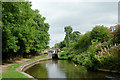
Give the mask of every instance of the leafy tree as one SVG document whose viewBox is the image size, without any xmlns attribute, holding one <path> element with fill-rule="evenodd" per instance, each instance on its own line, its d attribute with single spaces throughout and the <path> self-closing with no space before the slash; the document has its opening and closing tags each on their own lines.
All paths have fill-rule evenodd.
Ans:
<svg viewBox="0 0 120 80">
<path fill-rule="evenodd" d="M 91 32 L 90 31 L 88 32 L 83 35 L 81 35 L 74 47 L 75 50 L 78 50 L 79 53 L 86 51 L 91 44 L 93 43 L 91 43 L 91 39 L 90 35 L 91 37 Z"/>
<path fill-rule="evenodd" d="M 65 39 L 67 47 L 69 47 L 70 41 L 70 34 L 72 31 L 72 27 L 71 26 L 67 26 L 64 28 L 66 33 Z"/>
<path fill-rule="evenodd" d="M 58 48 L 62 50 L 62 48 L 66 47 L 66 45 L 65 40 L 61 41 L 60 43 L 56 43 L 54 47 L 52 48 Z"/>
<path fill-rule="evenodd" d="M 35 55 L 41 51 L 43 49 L 48 48 L 49 40 L 49 34 L 48 32 L 49 28 L 49 24 L 44 22 L 46 18 L 41 15 L 40 15 L 38 10 L 32 10 L 31 7 L 32 6 L 31 3 L 26 1 L 27 2 L 3 2 L 2 5 L 2 45 L 3 60 L 8 60 L 13 59 L 17 57 L 27 57 L 29 55 Z"/>
<path fill-rule="evenodd" d="M 78 31 L 74 31 L 74 32 L 70 34 L 70 37 L 71 41 L 77 41 L 78 39 L 79 37 L 80 39 L 80 34 L 82 34 Z"/>
<path fill-rule="evenodd" d="M 71 26 L 66 26 L 64 29 L 67 34 L 67 31 L 69 35 L 73 30 Z"/>
<path fill-rule="evenodd" d="M 101 26 L 97 26 L 93 28 L 91 32 L 91 38 L 94 39 L 95 39 L 101 42 L 108 41 L 110 37 L 110 31 L 107 27 Z"/>
<path fill-rule="evenodd" d="M 52 48 L 59 48 L 59 43 L 56 43 L 54 47 Z"/>
<path fill-rule="evenodd" d="M 59 44 L 60 49 L 64 48 L 65 46 L 66 48 L 66 44 L 64 39 L 63 42 L 62 40 Z"/>
</svg>

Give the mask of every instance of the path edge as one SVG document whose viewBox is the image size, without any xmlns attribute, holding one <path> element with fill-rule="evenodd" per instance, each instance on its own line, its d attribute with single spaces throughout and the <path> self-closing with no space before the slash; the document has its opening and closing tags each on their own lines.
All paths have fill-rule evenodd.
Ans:
<svg viewBox="0 0 120 80">
<path fill-rule="evenodd" d="M 24 72 L 25 70 L 33 66 L 34 65 L 39 63 L 39 61 L 51 60 L 53 58 L 42 58 L 44 59 L 34 60 L 36 61 L 27 62 L 23 64 L 17 68 L 16 69 L 17 71 L 23 74 L 29 78 L 33 80 L 39 80 L 37 79 L 36 79 L 32 76 Z"/>
</svg>

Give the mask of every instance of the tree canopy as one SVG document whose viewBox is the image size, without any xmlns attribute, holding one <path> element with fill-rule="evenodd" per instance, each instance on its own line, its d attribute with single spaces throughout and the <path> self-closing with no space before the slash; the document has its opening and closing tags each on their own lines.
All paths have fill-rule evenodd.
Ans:
<svg viewBox="0 0 120 80">
<path fill-rule="evenodd" d="M 40 52 L 43 49 L 47 48 L 49 43 L 49 34 L 48 32 L 49 28 L 49 24 L 44 22 L 46 18 L 41 15 L 38 10 L 32 10 L 31 8 L 32 4 L 29 2 L 3 2 L 2 5 L 2 46 L 3 58 L 4 60 L 9 59 L 16 57 L 20 56 L 23 57 L 26 55 L 35 55 L 35 54 Z"/>
<path fill-rule="evenodd" d="M 102 42 L 107 41 L 109 40 L 110 36 L 110 31 L 107 27 L 101 26 L 97 25 L 99 26 L 94 27 L 91 32 L 91 38 L 94 39 L 95 39 Z"/>
<path fill-rule="evenodd" d="M 69 35 L 73 30 L 71 26 L 66 26 L 64 29 L 67 34 L 68 31 Z"/>
<path fill-rule="evenodd" d="M 74 32 L 70 34 L 70 40 L 73 41 L 77 41 L 78 39 L 79 38 L 80 38 L 81 33 L 78 31 L 74 31 Z"/>
</svg>

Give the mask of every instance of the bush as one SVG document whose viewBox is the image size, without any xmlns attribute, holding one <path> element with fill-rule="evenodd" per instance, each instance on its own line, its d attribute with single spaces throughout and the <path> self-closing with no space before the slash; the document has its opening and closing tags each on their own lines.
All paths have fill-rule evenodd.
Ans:
<svg viewBox="0 0 120 80">
<path fill-rule="evenodd" d="M 100 66 L 100 62 L 93 56 L 95 55 L 87 55 L 89 56 L 85 57 L 85 60 L 82 65 L 86 67 L 87 69 L 88 70 L 93 71 L 97 70 Z"/>
</svg>

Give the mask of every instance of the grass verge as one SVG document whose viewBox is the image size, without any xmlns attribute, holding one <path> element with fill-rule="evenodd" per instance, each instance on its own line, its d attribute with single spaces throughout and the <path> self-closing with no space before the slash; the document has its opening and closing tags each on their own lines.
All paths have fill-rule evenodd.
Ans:
<svg viewBox="0 0 120 80">
<path fill-rule="evenodd" d="M 35 58 L 24 62 L 29 62 L 34 61 L 39 59 L 46 58 L 47 54 L 44 54 L 40 56 L 41 57 Z"/>
<path fill-rule="evenodd" d="M 9 79 L 11 78 L 11 79 L 12 80 L 12 78 L 15 78 L 17 79 L 15 80 L 21 80 L 21 78 L 24 78 L 26 80 L 32 80 L 30 79 L 26 76 L 24 74 L 20 73 L 17 71 L 16 72 L 16 68 L 17 68 L 23 64 L 24 63 L 20 63 L 18 64 L 14 64 L 10 66 L 7 67 L 6 71 L 2 73 L 2 77 L 3 79 L 1 80 L 6 80 L 6 78 L 10 78 Z M 40 59 L 45 58 L 46 58 L 47 55 L 45 54 L 41 55 L 40 57 L 28 60 L 29 61 L 25 61 L 25 62 L 29 62 Z"/>
</svg>

